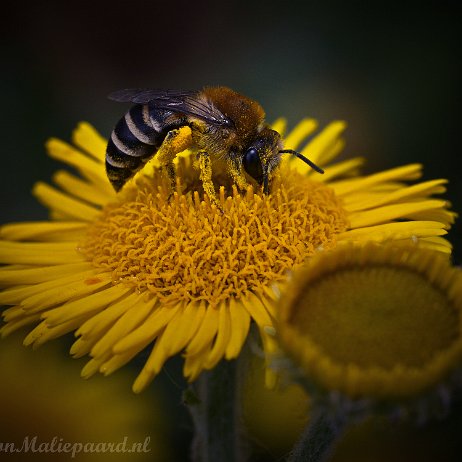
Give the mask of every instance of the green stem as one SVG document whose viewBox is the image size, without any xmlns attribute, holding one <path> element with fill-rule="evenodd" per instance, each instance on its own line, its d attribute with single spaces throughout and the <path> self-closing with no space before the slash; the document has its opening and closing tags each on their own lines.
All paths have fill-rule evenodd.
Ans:
<svg viewBox="0 0 462 462">
<path fill-rule="evenodd" d="M 347 423 L 345 418 L 341 418 L 337 415 L 328 412 L 320 406 L 317 408 L 312 409 L 309 422 L 297 444 L 296 444 L 289 457 L 288 462 L 324 462 L 328 460 L 332 454 L 336 443 L 343 434 Z"/>
<path fill-rule="evenodd" d="M 241 447 L 239 439 L 240 427 L 240 418 L 237 380 L 238 376 L 238 368 L 237 361 L 222 360 L 215 368 L 202 374 L 193 390 L 196 398 L 194 403 L 189 403 L 195 426 L 195 435 L 193 443 L 193 461 L 198 462 L 237 462 L 241 460 Z"/>
</svg>

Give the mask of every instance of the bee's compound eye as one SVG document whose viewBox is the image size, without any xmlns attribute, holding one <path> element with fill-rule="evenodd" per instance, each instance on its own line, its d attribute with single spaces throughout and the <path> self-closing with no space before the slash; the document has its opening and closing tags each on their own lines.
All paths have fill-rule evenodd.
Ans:
<svg viewBox="0 0 462 462">
<path fill-rule="evenodd" d="M 247 150 L 244 161 L 249 164 L 256 163 L 254 162 L 259 162 L 259 158 L 257 150 L 255 148 L 251 148 Z"/>
<path fill-rule="evenodd" d="M 255 148 L 251 148 L 246 151 L 243 160 L 243 164 L 245 171 L 259 183 L 261 184 L 263 180 L 263 174 L 261 162 L 257 151 Z"/>
</svg>

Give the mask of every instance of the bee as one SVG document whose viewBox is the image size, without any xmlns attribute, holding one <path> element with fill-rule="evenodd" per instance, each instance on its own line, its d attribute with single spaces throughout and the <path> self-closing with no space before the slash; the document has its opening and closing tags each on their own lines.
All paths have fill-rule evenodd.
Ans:
<svg viewBox="0 0 462 462">
<path fill-rule="evenodd" d="M 225 162 L 229 175 L 240 190 L 246 190 L 248 185 L 246 174 L 258 183 L 265 194 L 269 194 L 269 184 L 272 174 L 279 164 L 283 154 L 290 154 L 299 158 L 319 173 L 324 173 L 322 169 L 298 152 L 283 148 L 280 134 L 269 127 L 265 122 L 265 114 L 260 104 L 226 87 L 206 87 L 199 91 L 128 89 L 118 91 L 108 96 L 114 101 L 135 103 L 117 123 L 108 142 L 106 154 L 106 173 L 116 192 L 150 159 L 155 155 L 168 174 L 173 188 L 176 184 L 173 160 L 178 153 L 189 148 L 197 153 L 198 165 L 204 190 L 212 202 L 221 210 L 212 180 L 212 159 L 220 159 Z"/>
</svg>

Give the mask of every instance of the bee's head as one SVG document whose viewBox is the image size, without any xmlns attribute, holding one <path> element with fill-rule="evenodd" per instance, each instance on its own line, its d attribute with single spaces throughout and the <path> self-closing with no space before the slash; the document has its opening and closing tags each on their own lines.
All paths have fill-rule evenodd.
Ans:
<svg viewBox="0 0 462 462">
<path fill-rule="evenodd" d="M 282 144 L 281 137 L 279 133 L 269 128 L 264 128 L 258 135 L 256 139 L 252 141 L 244 152 L 243 159 L 243 166 L 246 172 L 257 181 L 260 186 L 263 185 L 264 194 L 269 194 L 269 176 L 272 170 L 279 165 L 282 154 L 288 153 L 294 155 L 306 163 L 315 170 L 320 173 L 325 173 L 322 169 L 301 154 L 293 150 L 287 149 L 282 149 Z"/>
<path fill-rule="evenodd" d="M 269 193 L 268 178 L 271 171 L 279 164 L 280 158 L 279 152 L 282 147 L 281 137 L 279 133 L 268 128 L 265 128 L 258 133 L 258 137 L 254 139 L 244 152 L 242 161 L 244 169 L 249 175 L 257 181 L 259 185 L 263 185 L 265 195 Z"/>
</svg>

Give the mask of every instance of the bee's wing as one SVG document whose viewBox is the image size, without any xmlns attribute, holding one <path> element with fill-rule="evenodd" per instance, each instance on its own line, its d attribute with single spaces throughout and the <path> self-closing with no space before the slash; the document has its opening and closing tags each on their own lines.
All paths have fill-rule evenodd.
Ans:
<svg viewBox="0 0 462 462">
<path fill-rule="evenodd" d="M 212 103 L 201 97 L 199 92 L 195 91 L 169 90 L 141 89 L 124 89 L 110 94 L 109 99 L 120 102 L 130 102 L 140 104 L 149 104 L 156 108 L 168 110 L 197 117 L 212 124 L 222 126 L 232 127 L 235 124 L 212 104 Z"/>
<path fill-rule="evenodd" d="M 142 104 L 148 103 L 152 101 L 179 102 L 187 96 L 194 96 L 197 92 L 192 91 L 170 90 L 148 89 L 141 89 L 135 88 L 133 89 L 124 89 L 111 93 L 108 97 L 109 99 L 120 102 L 130 102 Z"/>
</svg>

